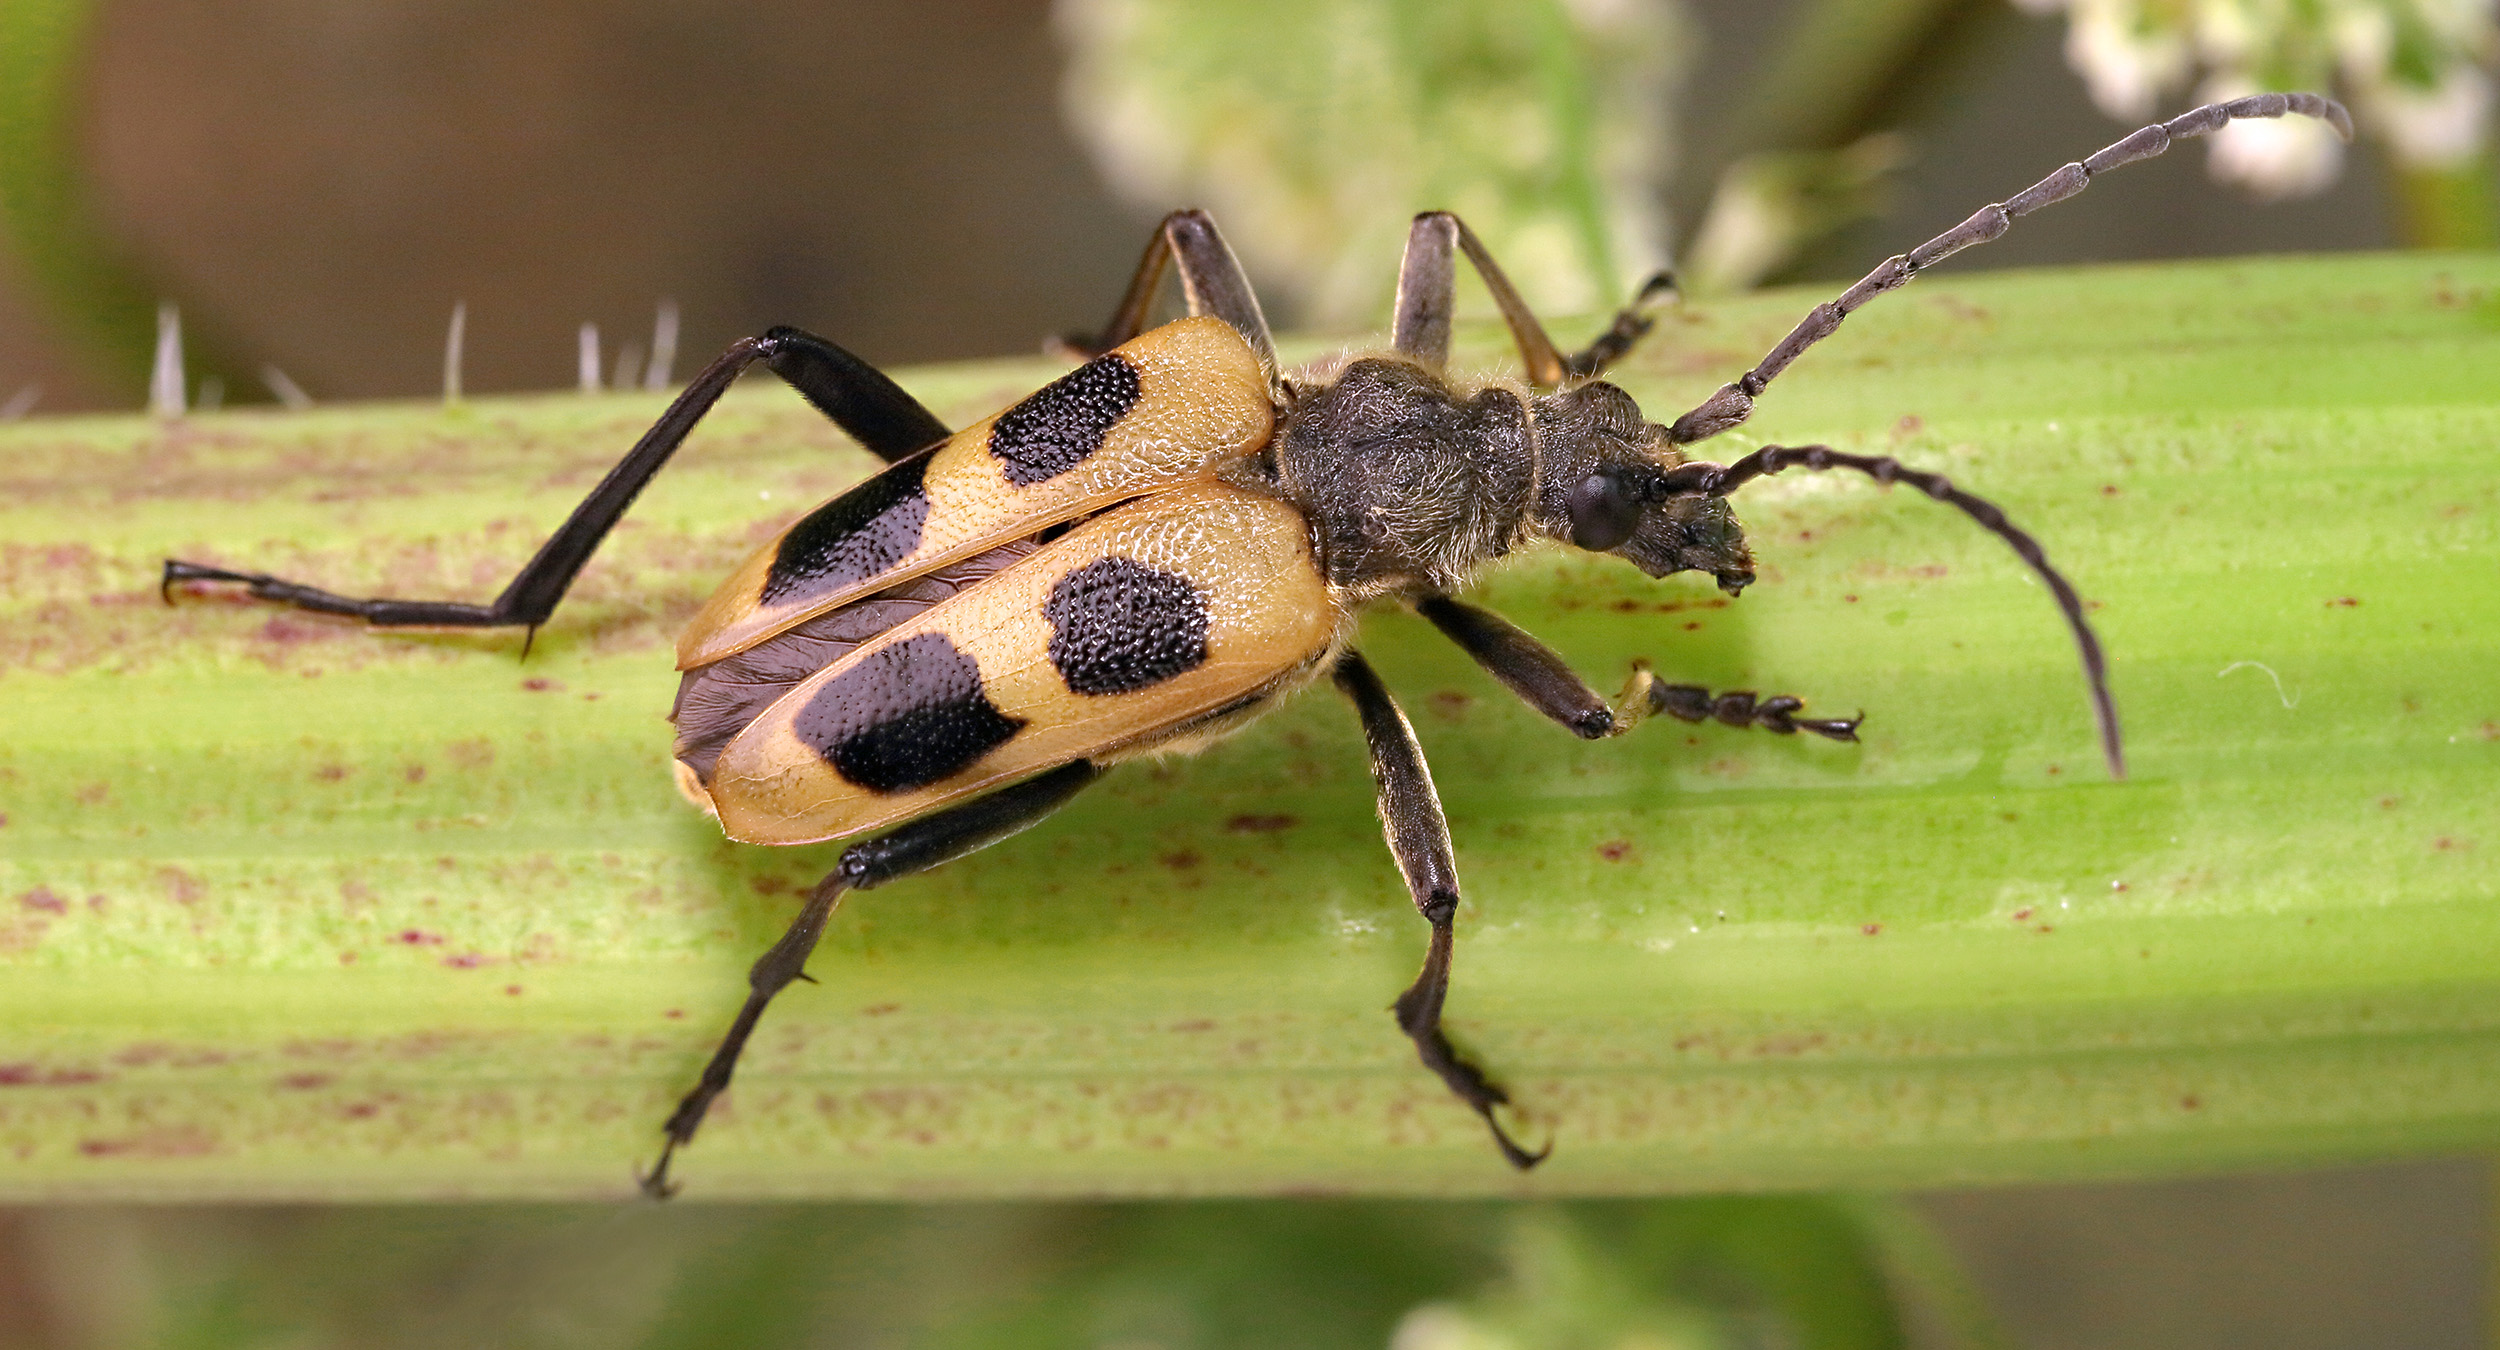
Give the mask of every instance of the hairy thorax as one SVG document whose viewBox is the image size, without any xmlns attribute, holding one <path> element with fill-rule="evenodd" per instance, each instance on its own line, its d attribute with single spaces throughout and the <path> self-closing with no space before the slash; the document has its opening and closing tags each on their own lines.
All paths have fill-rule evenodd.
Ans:
<svg viewBox="0 0 2500 1350">
<path fill-rule="evenodd" d="M 1345 364 L 1328 383 L 1305 388 L 1288 408 L 1269 448 L 1251 467 L 1264 487 L 1300 509 L 1311 523 L 1315 547 L 1326 578 L 1350 602 L 1391 594 L 1446 591 L 1460 586 L 1481 564 L 1506 553 L 1523 538 L 1537 477 L 1526 402 L 1506 386 L 1460 389 L 1411 362 L 1363 357 Z"/>
</svg>

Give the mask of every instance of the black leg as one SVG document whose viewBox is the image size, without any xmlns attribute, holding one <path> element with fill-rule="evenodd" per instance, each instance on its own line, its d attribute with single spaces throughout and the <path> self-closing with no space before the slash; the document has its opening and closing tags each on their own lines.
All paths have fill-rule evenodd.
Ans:
<svg viewBox="0 0 2500 1350">
<path fill-rule="evenodd" d="M 1479 274 L 1501 310 L 1525 364 L 1531 385 L 1550 390 L 1570 380 L 1594 376 L 1625 354 L 1654 324 L 1647 311 L 1674 286 L 1665 272 L 1652 277 L 1630 304 L 1617 313 L 1609 329 L 1587 348 L 1567 356 L 1558 350 L 1543 326 L 1472 231 L 1453 212 L 1433 211 L 1416 216 L 1402 260 L 1393 323 L 1393 347 L 1397 352 L 1436 369 L 1446 366 L 1450 352 L 1456 258 L 1463 253 Z"/>
<path fill-rule="evenodd" d="M 703 1072 L 697 1087 L 683 1098 L 664 1126 L 666 1142 L 653 1170 L 639 1179 L 644 1193 L 654 1199 L 666 1199 L 676 1191 L 667 1176 L 676 1149 L 692 1141 L 712 1102 L 729 1086 L 738 1058 L 767 1005 L 785 986 L 804 977 L 804 967 L 841 895 L 921 872 L 994 844 L 1043 820 L 1103 773 L 1099 765 L 1080 760 L 984 797 L 923 817 L 880 837 L 846 849 L 835 869 L 818 884 L 790 928 L 749 971 L 750 994 Z"/>
<path fill-rule="evenodd" d="M 1586 740 L 1628 733 L 1647 713 L 1666 712 L 1688 722 L 1713 718 L 1734 727 L 1757 726 L 1785 735 L 1803 729 L 1835 740 L 1854 741 L 1861 719 L 1811 719 L 1792 716 L 1803 707 L 1802 700 L 1783 694 L 1763 701 L 1749 691 L 1716 696 L 1697 686 L 1660 684 L 1644 666 L 1637 666 L 1622 698 L 1610 704 L 1575 673 L 1554 650 L 1498 614 L 1440 595 L 1419 601 L 1416 609 L 1526 704 Z"/>
<path fill-rule="evenodd" d="M 890 464 L 951 436 L 945 424 L 885 374 L 857 356 L 827 340 L 795 328 L 780 325 L 761 337 L 762 355 L 772 370 L 863 446 Z"/>
<path fill-rule="evenodd" d="M 1565 365 L 1574 380 L 1599 376 L 1624 356 L 1653 329 L 1656 320 L 1651 311 L 1669 297 L 1678 295 L 1676 279 L 1669 271 L 1655 272 L 1611 320 L 1609 327 L 1581 351 L 1566 356 Z"/>
<path fill-rule="evenodd" d="M 1805 350 L 1831 333 L 1850 314 L 1880 294 L 1900 287 L 1921 271 L 1966 248 L 1999 238 L 2017 217 L 2081 192 L 2096 174 L 2163 153 L 2177 140 L 2207 134 L 2234 120 L 2295 114 L 2326 120 L 2348 141 L 2353 133 L 2349 115 L 2341 105 L 2312 93 L 2268 93 L 2202 106 L 2164 123 L 2144 127 L 2081 161 L 2069 164 L 2004 202 L 1990 204 L 1950 230 L 1884 262 L 1834 300 L 1817 306 L 1751 370 L 1675 421 L 1668 436 L 1678 446 L 1703 440 L 1738 426 L 1750 416 L 1754 398 Z"/>
<path fill-rule="evenodd" d="M 1713 720 L 1734 728 L 1757 727 L 1787 736 L 1803 730 L 1837 741 L 1855 742 L 1864 714 L 1846 719 L 1799 718 L 1793 715 L 1804 707 L 1802 700 L 1790 695 L 1778 695 L 1765 699 L 1753 691 L 1731 691 L 1714 695 L 1704 686 L 1654 684 L 1649 691 L 1650 712 L 1662 712 L 1687 722 Z"/>
<path fill-rule="evenodd" d="M 748 366 L 760 359 L 874 453 L 891 462 L 949 435 L 943 424 L 886 376 L 832 343 L 791 328 L 777 328 L 760 337 L 741 340 L 699 373 L 491 604 L 354 598 L 258 573 L 248 573 L 168 559 L 160 585 L 168 600 L 173 583 L 194 580 L 244 584 L 254 597 L 318 612 L 355 616 L 377 626 L 480 627 L 524 626 L 533 631 L 547 619 L 583 566 L 648 482 L 659 472 L 700 419 Z"/>
<path fill-rule="evenodd" d="M 1193 208 L 1171 212 L 1157 227 L 1126 292 L 1099 334 L 1062 336 L 1059 345 L 1082 357 L 1093 357 L 1120 345 L 1145 330 L 1167 266 L 1176 266 L 1189 314 L 1211 314 L 1231 324 L 1253 348 L 1272 377 L 1278 369 L 1272 336 L 1258 301 L 1238 261 L 1207 212 Z"/>
<path fill-rule="evenodd" d="M 1454 1049 L 1441 1028 L 1441 1015 L 1448 990 L 1458 885 L 1446 821 L 1413 730 L 1368 663 L 1357 652 L 1347 651 L 1335 665 L 1334 680 L 1357 707 L 1371 754 L 1381 816 L 1388 843 L 1417 907 L 1432 927 L 1427 959 L 1415 983 L 1397 999 L 1393 1011 L 1400 1029 L 1413 1041 L 1422 1063 L 1485 1120 L 1504 1157 L 1522 1171 L 1542 1161 L 1551 1148 L 1530 1153 L 1515 1142 L 1496 1119 L 1493 1108 L 1508 1103 L 1508 1095 Z"/>
<path fill-rule="evenodd" d="M 2037 540 L 2013 524 L 1995 504 L 1957 488 L 1943 475 L 1910 469 L 1891 457 L 1852 454 L 1821 445 L 1793 446 L 1769 445 L 1724 466 L 1695 460 L 1665 471 L 1643 487 L 1645 499 L 1654 502 L 1685 494 L 1724 498 L 1750 482 L 1796 467 L 1820 472 L 1843 468 L 1863 473 L 1884 484 L 1904 483 L 1961 511 L 2009 545 L 2050 590 L 2075 641 L 2093 705 L 2106 762 L 2114 779 L 2126 777 L 2122 733 L 2108 686 L 2104 653 L 2086 616 L 2084 604 L 2070 582 L 2050 564 Z"/>
<path fill-rule="evenodd" d="M 1600 739 L 1616 732 L 1621 721 L 1612 706 L 1573 671 L 1557 652 L 1497 613 L 1435 595 L 1417 603 L 1418 612 L 1475 659 L 1480 666 L 1531 707 L 1584 739 Z"/>
</svg>

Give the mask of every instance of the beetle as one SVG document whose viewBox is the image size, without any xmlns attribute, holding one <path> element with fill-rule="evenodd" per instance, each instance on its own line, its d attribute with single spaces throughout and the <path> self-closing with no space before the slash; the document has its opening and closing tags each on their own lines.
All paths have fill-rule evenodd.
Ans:
<svg viewBox="0 0 2500 1350">
<path fill-rule="evenodd" d="M 523 626 L 533 638 L 612 525 L 725 390 L 754 362 L 766 365 L 889 467 L 802 516 L 734 572 L 678 639 L 675 766 L 679 789 L 743 843 L 800 844 L 858 836 L 749 975 L 750 993 L 698 1081 L 665 1123 L 663 1150 L 641 1185 L 664 1198 L 675 1153 L 692 1140 L 768 1003 L 801 973 L 840 897 L 937 866 L 1036 824 L 1121 760 L 1205 746 L 1324 676 L 1355 704 L 1372 762 L 1385 838 L 1430 934 L 1422 970 L 1392 1010 L 1423 1064 L 1485 1122 L 1501 1155 L 1523 1170 L 1541 1161 L 1496 1116 L 1509 1097 L 1442 1032 L 1460 891 L 1444 816 L 1412 728 L 1352 640 L 1359 609 L 1379 600 L 1409 604 L 1532 708 L 1586 739 L 1620 736 L 1653 714 L 1853 742 L 1861 719 L 1804 717 L 1801 699 L 1663 683 L 1639 665 L 1620 698 L 1606 700 L 1531 634 L 1455 596 L 1485 565 L 1540 539 L 1625 559 L 1652 577 L 1700 570 L 1733 596 L 1755 578 L 1750 551 L 1727 498 L 1745 485 L 1791 468 L 1852 471 L 1918 488 L 2003 539 L 2048 586 L 2076 642 L 2109 771 L 2124 776 L 2123 745 L 2100 646 L 2073 586 L 1997 507 L 1932 473 L 1823 446 L 1765 446 L 1723 465 L 1685 451 L 1743 423 L 1770 382 L 1862 305 L 2110 170 L 2241 118 L 2317 117 L 2350 138 L 2346 110 L 2315 94 L 2236 98 L 2145 127 L 1883 264 L 1797 324 L 1757 365 L 1666 425 L 1600 376 L 1647 332 L 1672 281 L 1655 277 L 1586 349 L 1561 352 L 1472 231 L 1447 211 L 1415 217 L 1401 264 L 1389 349 L 1283 370 L 1256 297 L 1212 219 L 1195 209 L 1165 217 L 1102 332 L 1062 342 L 1083 364 L 992 418 L 953 432 L 888 377 L 833 342 L 784 326 L 736 343 L 700 373 L 491 604 L 348 597 L 271 576 L 167 559 L 162 581 L 239 584 L 260 599 L 387 626 Z M 1463 257 L 1491 291 L 1524 363 L 1525 379 L 1463 380 L 1447 372 L 1456 269 Z M 1147 328 L 1167 271 L 1176 272 L 1190 317 Z"/>
</svg>

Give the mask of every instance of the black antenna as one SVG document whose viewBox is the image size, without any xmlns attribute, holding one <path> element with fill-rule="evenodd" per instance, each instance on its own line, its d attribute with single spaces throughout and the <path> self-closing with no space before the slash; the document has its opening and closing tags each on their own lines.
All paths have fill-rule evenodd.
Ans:
<svg viewBox="0 0 2500 1350">
<path fill-rule="evenodd" d="M 1798 467 L 1816 471 L 1844 468 L 1859 471 L 1884 484 L 1907 483 L 1935 499 L 1954 506 L 2002 539 L 2048 584 L 2075 638 L 2097 719 L 2103 752 L 2113 778 L 2126 777 L 2122 738 L 2114 703 L 2107 687 L 2105 657 L 2075 589 L 2049 562 L 2037 541 L 2013 524 L 1995 504 L 1956 488 L 1945 476 L 1912 469 L 1889 457 L 1855 455 L 1821 445 L 1765 446 L 1727 466 L 1692 462 L 1664 472 L 1650 490 L 1661 498 L 1687 493 L 1724 498 L 1749 482 Z"/>
</svg>

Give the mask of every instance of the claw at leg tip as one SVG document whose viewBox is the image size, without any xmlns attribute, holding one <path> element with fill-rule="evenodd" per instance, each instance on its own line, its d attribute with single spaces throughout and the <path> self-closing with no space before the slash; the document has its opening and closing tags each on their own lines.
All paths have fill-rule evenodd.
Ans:
<svg viewBox="0 0 2500 1350">
<path fill-rule="evenodd" d="M 1551 1155 L 1554 1146 L 1551 1138 L 1541 1149 L 1531 1152 L 1518 1144 L 1493 1116 L 1490 1108 L 1485 1108 L 1482 1114 L 1504 1157 L 1517 1171 L 1526 1172 L 1534 1169 Z"/>
</svg>

